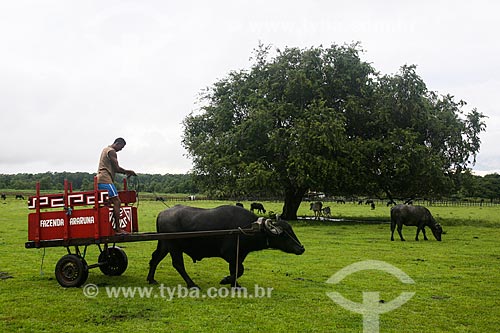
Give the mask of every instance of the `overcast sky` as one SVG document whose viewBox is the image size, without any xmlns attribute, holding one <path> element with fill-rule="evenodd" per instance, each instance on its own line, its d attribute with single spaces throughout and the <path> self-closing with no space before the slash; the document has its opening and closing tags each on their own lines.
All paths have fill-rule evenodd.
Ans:
<svg viewBox="0 0 500 333">
<path fill-rule="evenodd" d="M 199 93 L 232 71 L 250 68 L 250 56 L 260 42 L 279 48 L 290 47 L 307 48 L 360 41 L 365 52 L 361 57 L 383 74 L 395 74 L 403 64 L 414 64 L 429 89 L 467 101 L 466 111 L 474 108 L 488 116 L 486 132 L 481 135 L 482 145 L 474 170 L 478 172 L 500 172 L 500 158 L 497 146 L 500 142 L 500 111 L 498 99 L 500 92 L 500 44 L 498 36 L 500 29 L 500 2 L 482 0 L 468 1 L 392 1 L 388 0 L 344 1 L 272 1 L 103 1 L 17 1 L 0 0 L 0 174 L 76 171 L 95 172 L 100 151 L 117 137 L 125 137 L 128 145 L 119 154 L 120 165 L 140 173 L 185 173 L 192 167 L 181 144 L 182 120 L 191 112 L 197 110 Z"/>
</svg>

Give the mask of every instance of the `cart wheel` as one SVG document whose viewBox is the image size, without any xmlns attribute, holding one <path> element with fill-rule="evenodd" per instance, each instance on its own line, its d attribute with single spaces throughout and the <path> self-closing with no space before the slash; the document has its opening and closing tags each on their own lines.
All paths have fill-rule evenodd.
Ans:
<svg viewBox="0 0 500 333">
<path fill-rule="evenodd" d="M 128 265 L 128 259 L 124 251 L 118 247 L 110 247 L 100 253 L 98 261 L 101 265 L 99 267 L 103 274 L 110 276 L 118 276 L 124 273 Z"/>
<path fill-rule="evenodd" d="M 88 266 L 85 260 L 81 257 L 73 254 L 69 254 L 64 256 L 58 261 L 56 265 L 55 272 L 56 278 L 60 285 L 64 287 L 80 287 L 87 280 L 88 276 Z"/>
</svg>

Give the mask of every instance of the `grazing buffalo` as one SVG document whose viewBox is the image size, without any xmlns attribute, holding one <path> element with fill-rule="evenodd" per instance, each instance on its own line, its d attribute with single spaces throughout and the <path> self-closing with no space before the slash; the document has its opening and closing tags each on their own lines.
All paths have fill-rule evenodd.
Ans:
<svg viewBox="0 0 500 333">
<path fill-rule="evenodd" d="M 443 231 L 441 225 L 437 223 L 427 208 L 419 206 L 404 205 L 400 204 L 391 208 L 391 241 L 394 241 L 394 231 L 396 227 L 402 241 L 405 241 L 402 234 L 402 225 L 411 226 L 417 226 L 417 230 L 415 240 L 418 241 L 418 236 L 421 230 L 424 236 L 424 240 L 428 240 L 426 236 L 425 229 L 426 226 L 430 228 L 433 234 L 438 241 L 441 241 L 441 236 Z"/>
<path fill-rule="evenodd" d="M 21 194 L 16 194 L 15 199 L 18 199 L 25 200 L 24 196 Z"/>
<path fill-rule="evenodd" d="M 258 213 L 262 213 L 262 214 L 266 213 L 266 211 L 261 203 L 257 203 L 255 202 L 251 204 L 250 209 L 253 213 L 255 209 Z"/>
<path fill-rule="evenodd" d="M 239 202 L 238 203 L 237 201 L 236 206 L 238 206 L 243 208 L 244 207 L 243 203 Z"/>
<path fill-rule="evenodd" d="M 322 211 L 322 206 L 323 206 L 322 202 L 318 201 L 317 202 L 311 203 L 310 206 L 310 210 L 313 210 L 314 215 L 315 219 L 319 219 L 321 215 Z"/>
<path fill-rule="evenodd" d="M 1 194 L 1 199 L 4 200 L 6 200 L 6 194 L 4 193 Z"/>
<path fill-rule="evenodd" d="M 327 217 L 331 217 L 331 211 L 330 207 L 324 207 L 323 209 L 322 207 L 322 212 L 323 216 Z"/>
<path fill-rule="evenodd" d="M 157 232 L 163 233 L 237 229 L 238 228 L 250 228 L 254 222 L 258 222 L 259 229 L 254 234 L 240 234 L 239 239 L 239 248 L 237 235 L 205 236 L 193 238 L 160 240 L 149 264 L 150 268 L 147 278 L 149 283 L 156 283 L 154 277 L 156 269 L 161 260 L 170 252 L 172 259 L 172 264 L 185 281 L 188 288 L 199 288 L 186 272 L 183 259 L 184 252 L 195 262 L 208 257 L 221 257 L 229 264 L 230 275 L 223 278 L 220 283 L 235 285 L 236 279 L 244 273 L 243 261 L 250 252 L 271 248 L 281 250 L 287 253 L 302 254 L 305 250 L 294 233 L 291 226 L 285 221 L 281 220 L 274 222 L 268 219 L 259 218 L 253 213 L 238 206 L 228 205 L 222 206 L 212 209 L 206 209 L 177 205 L 169 209 L 160 212 L 157 218 Z"/>
</svg>

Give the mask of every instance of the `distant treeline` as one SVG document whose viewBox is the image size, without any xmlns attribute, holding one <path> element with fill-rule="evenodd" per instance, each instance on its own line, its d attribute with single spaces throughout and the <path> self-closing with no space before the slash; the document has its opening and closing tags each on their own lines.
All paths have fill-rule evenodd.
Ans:
<svg viewBox="0 0 500 333">
<path fill-rule="evenodd" d="M 94 174 L 82 172 L 45 172 L 47 173 L 30 174 L 24 173 L 13 175 L 0 174 L 0 189 L 7 189 L 26 192 L 35 190 L 37 182 L 40 182 L 41 190 L 55 190 L 60 191 L 64 189 L 64 180 L 71 182 L 74 191 L 85 191 L 93 189 Z M 138 178 L 133 176 L 129 181 L 129 187 L 135 190 L 157 194 L 162 193 L 177 194 L 206 194 L 218 199 L 229 199 L 225 196 L 210 195 L 210 189 L 203 189 L 198 186 L 193 176 L 189 174 L 139 174 Z M 470 198 L 478 202 L 482 199 L 489 203 L 500 200 L 500 175 L 495 173 L 482 176 L 477 176 L 470 174 L 464 174 L 459 185 L 454 187 L 446 197 L 447 200 L 463 200 Z M 276 189 L 263 189 L 258 193 L 247 194 L 247 198 L 257 199 L 276 198 Z M 358 193 L 349 195 L 362 197 L 383 198 L 371 193 Z M 347 197 L 347 195 L 332 193 L 327 193 L 327 197 Z M 116 184 L 120 189 L 123 182 L 117 176 Z M 431 197 L 434 201 L 442 198 Z"/>
<path fill-rule="evenodd" d="M 64 190 L 64 180 L 68 180 L 72 185 L 74 191 L 83 191 L 92 190 L 95 174 L 80 172 L 48 172 L 46 173 L 30 174 L 24 173 L 13 175 L 0 174 L 0 189 L 25 190 L 35 190 L 37 182 L 40 182 L 41 190 Z M 160 193 L 184 193 L 188 194 L 199 193 L 199 190 L 194 183 L 190 174 L 167 174 L 163 175 L 155 174 L 139 174 L 138 177 L 132 177 L 129 181 L 129 186 L 131 186 L 136 190 L 143 192 Z M 123 182 L 117 177 L 116 183 L 119 188 Z"/>
</svg>

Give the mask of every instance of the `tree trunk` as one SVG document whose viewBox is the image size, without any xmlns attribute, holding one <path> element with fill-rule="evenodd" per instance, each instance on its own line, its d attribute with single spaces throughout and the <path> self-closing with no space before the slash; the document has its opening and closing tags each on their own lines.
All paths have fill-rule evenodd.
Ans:
<svg viewBox="0 0 500 333">
<path fill-rule="evenodd" d="M 286 220 L 297 220 L 297 212 L 300 205 L 303 197 L 307 190 L 302 188 L 287 188 L 285 191 L 285 199 L 282 213 L 281 217 Z"/>
</svg>

